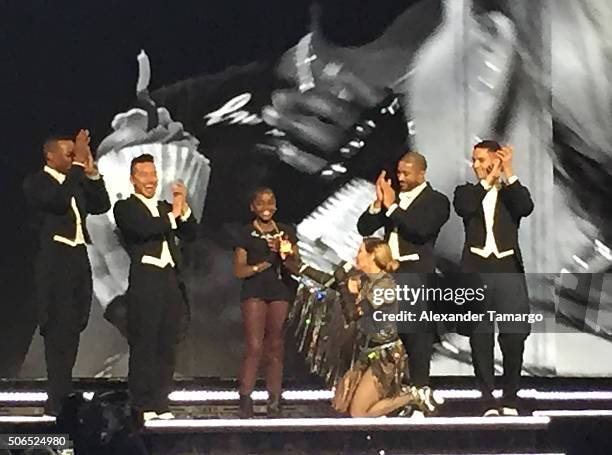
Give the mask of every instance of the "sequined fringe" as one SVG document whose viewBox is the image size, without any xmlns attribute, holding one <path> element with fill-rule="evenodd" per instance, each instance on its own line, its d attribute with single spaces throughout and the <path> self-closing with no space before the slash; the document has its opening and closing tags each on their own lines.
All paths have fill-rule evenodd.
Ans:
<svg viewBox="0 0 612 455">
<path fill-rule="evenodd" d="M 299 352 L 303 354 L 311 372 L 323 378 L 326 383 L 331 387 L 353 366 L 359 353 L 358 339 L 359 333 L 354 322 L 347 322 L 343 313 L 339 294 L 333 290 L 325 288 L 313 281 L 305 278 L 298 288 L 297 295 L 290 313 L 288 323 L 290 329 L 294 330 Z"/>
</svg>

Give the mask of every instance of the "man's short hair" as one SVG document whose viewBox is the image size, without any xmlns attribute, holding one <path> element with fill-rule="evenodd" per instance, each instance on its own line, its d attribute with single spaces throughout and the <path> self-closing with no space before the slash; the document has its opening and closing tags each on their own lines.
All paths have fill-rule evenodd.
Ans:
<svg viewBox="0 0 612 455">
<path fill-rule="evenodd" d="M 484 140 L 474 145 L 474 149 L 478 148 L 482 148 L 486 149 L 490 152 L 496 152 L 502 149 L 501 145 L 496 141 L 492 140 Z"/>
<path fill-rule="evenodd" d="M 46 160 L 47 158 L 47 154 L 53 151 L 59 141 L 74 141 L 74 138 L 68 135 L 52 135 L 47 137 L 43 143 L 43 159 Z"/>
<path fill-rule="evenodd" d="M 427 161 L 424 155 L 420 154 L 419 152 L 413 151 L 409 151 L 401 157 L 400 161 L 408 162 L 413 163 L 417 166 L 419 170 L 426 171 L 427 169 Z"/>
<path fill-rule="evenodd" d="M 146 153 L 138 156 L 132 159 L 130 166 L 130 175 L 134 175 L 134 170 L 136 165 L 142 163 L 155 163 L 154 158 L 151 154 Z"/>
</svg>

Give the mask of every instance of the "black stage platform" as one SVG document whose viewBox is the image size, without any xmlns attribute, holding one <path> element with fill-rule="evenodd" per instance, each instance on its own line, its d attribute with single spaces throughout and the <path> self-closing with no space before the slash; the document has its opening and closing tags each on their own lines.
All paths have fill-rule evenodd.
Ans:
<svg viewBox="0 0 612 455">
<path fill-rule="evenodd" d="M 256 418 L 248 420 L 236 419 L 237 397 L 232 380 L 177 380 L 176 391 L 171 394 L 172 408 L 177 418 L 169 421 L 156 420 L 147 422 L 140 432 L 150 454 L 272 454 L 276 455 L 305 454 L 351 454 L 395 455 L 438 454 L 541 454 L 612 455 L 612 385 L 609 381 L 548 379 L 525 379 L 520 395 L 522 399 L 522 415 L 518 417 L 478 417 L 478 394 L 469 378 L 437 378 L 437 394 L 446 400 L 438 416 L 421 419 L 394 417 L 371 419 L 352 419 L 335 415 L 329 404 L 330 391 L 305 387 L 301 384 L 290 383 L 284 394 L 285 404 L 282 419 L 265 419 L 265 392 L 255 392 Z M 43 381 L 0 381 L 0 433 L 57 433 L 54 419 L 42 417 L 42 405 L 45 398 Z M 125 389 L 125 382 L 117 380 L 83 380 L 75 384 L 88 400 L 97 392 Z"/>
</svg>

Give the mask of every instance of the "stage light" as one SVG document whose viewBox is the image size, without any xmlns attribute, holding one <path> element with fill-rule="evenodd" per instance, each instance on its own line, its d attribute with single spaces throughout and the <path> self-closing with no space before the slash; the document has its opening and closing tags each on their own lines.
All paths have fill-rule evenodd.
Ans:
<svg viewBox="0 0 612 455">
<path fill-rule="evenodd" d="M 56 418 L 52 416 L 30 416 L 17 415 L 13 416 L 0 416 L 0 423 L 52 423 L 56 421 Z"/>
<path fill-rule="evenodd" d="M 477 390 L 463 389 L 438 389 L 433 391 L 434 397 L 436 398 L 440 397 L 445 400 L 462 399 L 476 399 L 482 396 L 481 392 Z"/>
<path fill-rule="evenodd" d="M 543 417 L 612 417 L 612 410 L 537 410 L 532 413 L 534 416 Z"/>
<path fill-rule="evenodd" d="M 545 391 L 534 389 L 521 389 L 518 393 L 519 398 L 541 401 L 612 401 L 612 390 L 604 391 L 591 390 L 587 391 L 578 391 L 574 390 L 566 391 Z M 169 399 L 174 402 L 204 402 L 227 401 L 237 401 L 239 396 L 237 391 L 227 390 L 177 390 L 169 394 Z M 331 400 L 333 396 L 333 390 L 285 390 L 282 395 L 283 399 L 293 401 L 324 401 Z M 47 398 L 46 392 L 0 392 L 0 403 L 31 404 L 44 403 Z M 433 392 L 436 398 L 441 398 L 445 400 L 469 400 L 481 398 L 481 391 L 474 389 L 437 389 Z M 254 391 L 251 396 L 256 401 L 266 401 L 268 397 L 267 391 Z M 95 392 L 85 391 L 82 396 L 87 400 L 91 400 Z M 496 390 L 492 393 L 496 398 L 501 398 L 502 390 Z"/>
<path fill-rule="evenodd" d="M 472 429 L 477 427 L 486 428 L 501 428 L 505 427 L 518 428 L 547 428 L 551 419 L 547 416 L 526 416 L 524 417 L 434 417 L 416 420 L 408 418 L 393 417 L 369 418 L 292 418 L 270 419 L 190 419 L 152 420 L 145 422 L 145 427 L 149 429 L 197 429 L 206 430 L 227 429 L 247 429 L 251 431 L 263 430 L 312 431 L 323 429 L 344 429 L 348 430 L 365 429 L 371 429 L 422 428 L 453 429 L 459 428 Z"/>
<path fill-rule="evenodd" d="M 6 402 L 13 403 L 11 402 L 22 403 L 31 403 L 44 402 L 47 398 L 47 394 L 44 392 L 0 392 L 0 402 Z"/>
<path fill-rule="evenodd" d="M 573 401 L 577 400 L 582 401 L 587 401 L 594 400 L 592 401 L 605 400 L 612 400 L 612 391 L 541 391 L 530 389 L 519 391 L 518 396 L 521 398 L 529 398 L 539 400 L 564 400 Z"/>
<path fill-rule="evenodd" d="M 282 393 L 283 399 L 295 401 L 307 401 L 328 400 L 332 400 L 334 393 L 330 390 L 313 390 L 309 391 L 285 391 Z"/>
<path fill-rule="evenodd" d="M 193 391 L 184 390 L 182 391 L 175 391 L 170 393 L 169 396 L 170 401 L 180 402 L 205 401 L 234 401 L 239 399 L 239 395 L 237 391 L 201 391 L 203 390 Z"/>
</svg>

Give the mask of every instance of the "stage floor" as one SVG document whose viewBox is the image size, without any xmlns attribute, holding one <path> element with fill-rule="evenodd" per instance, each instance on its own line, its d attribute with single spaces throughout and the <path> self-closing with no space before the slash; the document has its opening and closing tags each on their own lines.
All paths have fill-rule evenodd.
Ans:
<svg viewBox="0 0 612 455">
<path fill-rule="evenodd" d="M 216 379 L 177 381 L 175 390 L 170 396 L 176 419 L 167 421 L 155 420 L 147 422 L 139 433 L 151 454 L 319 454 L 375 454 L 379 455 L 454 454 L 612 454 L 612 439 L 608 436 L 612 425 L 612 384 L 606 381 L 586 380 L 526 379 L 520 393 L 523 414 L 518 417 L 478 417 L 478 391 L 472 388 L 469 378 L 437 378 L 436 394 L 445 400 L 438 416 L 419 419 L 398 417 L 352 419 L 335 414 L 328 403 L 332 391 L 302 387 L 293 383 L 285 392 L 282 418 L 268 420 L 265 416 L 265 391 L 254 392 L 256 417 L 243 421 L 236 417 L 238 396 L 230 381 Z M 0 385 L 0 433 L 57 433 L 55 419 L 41 416 L 45 398 L 44 383 L 37 381 L 2 381 Z M 125 381 L 98 381 L 84 380 L 75 383 L 86 399 L 92 399 L 95 393 L 125 389 Z"/>
</svg>

